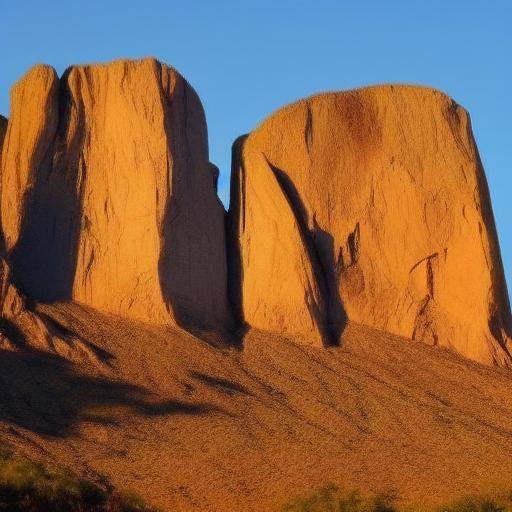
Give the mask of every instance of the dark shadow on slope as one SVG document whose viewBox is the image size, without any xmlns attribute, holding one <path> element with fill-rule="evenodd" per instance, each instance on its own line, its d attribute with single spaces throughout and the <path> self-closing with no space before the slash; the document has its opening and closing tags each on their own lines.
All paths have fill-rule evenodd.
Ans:
<svg viewBox="0 0 512 512">
<path fill-rule="evenodd" d="M 111 364 L 114 358 L 113 354 L 99 347 L 95 344 L 65 326 L 55 319 L 45 313 L 38 311 L 37 316 L 43 323 L 50 333 L 55 335 L 71 345 L 76 341 L 77 341 L 91 351 L 98 359 L 100 361 L 107 364 Z"/>
<path fill-rule="evenodd" d="M 25 336 L 23 332 L 15 323 L 10 320 L 6 318 L 0 318 L 0 333 L 8 339 L 11 344 L 20 349 L 28 347 L 28 341 Z"/>
<path fill-rule="evenodd" d="M 44 156 L 34 169 L 24 198 L 19 239 L 9 255 L 13 281 L 19 290 L 30 297 L 45 302 L 70 299 L 76 270 L 76 262 L 81 224 L 81 211 L 83 188 L 78 189 L 78 183 L 84 184 L 85 169 L 81 156 L 85 133 L 84 104 L 72 100 L 68 83 L 69 69 L 60 80 L 58 126 L 47 147 L 42 149 Z M 71 123 L 72 110 L 78 121 L 75 125 Z"/>
<path fill-rule="evenodd" d="M 241 384 L 237 382 L 220 377 L 206 374 L 201 372 L 191 371 L 190 376 L 196 380 L 208 386 L 230 395 L 238 394 L 249 395 L 253 395 L 246 387 Z"/>
<path fill-rule="evenodd" d="M 347 316 L 339 292 L 339 279 L 336 269 L 336 259 L 334 247 L 334 239 L 330 233 L 321 229 L 313 217 L 314 226 L 311 230 L 308 224 L 308 212 L 294 183 L 284 171 L 271 164 L 265 156 L 268 165 L 274 174 L 293 212 L 300 229 L 300 234 L 309 257 L 316 282 L 319 288 L 323 301 L 328 309 L 324 313 L 318 306 L 310 312 L 316 319 L 319 326 L 323 326 L 323 336 L 327 345 L 338 345 L 347 322 Z"/>
<path fill-rule="evenodd" d="M 117 419 L 112 410 L 127 409 L 131 414 L 146 416 L 187 415 L 199 415 L 222 411 L 213 405 L 206 403 L 189 403 L 178 399 L 164 400 L 157 400 L 148 390 L 122 381 L 82 374 L 72 363 L 56 355 L 35 351 L 15 352 L 0 350 L 0 421 L 9 424 L 14 428 L 20 427 L 44 436 L 64 438 L 75 434 L 80 423 L 85 421 L 103 425 L 116 425 Z"/>
</svg>

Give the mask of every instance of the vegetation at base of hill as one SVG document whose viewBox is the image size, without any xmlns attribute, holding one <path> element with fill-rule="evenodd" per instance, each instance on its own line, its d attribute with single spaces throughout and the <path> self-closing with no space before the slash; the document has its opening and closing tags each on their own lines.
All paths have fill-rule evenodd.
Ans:
<svg viewBox="0 0 512 512">
<path fill-rule="evenodd" d="M 14 454 L 10 449 L 0 448 L 0 512 L 156 512 L 156 509 L 149 506 L 139 497 L 130 493 L 107 492 L 97 485 L 87 480 L 81 479 L 67 470 L 60 468 L 49 468 L 25 458 Z"/>
<path fill-rule="evenodd" d="M 359 491 L 345 491 L 332 483 L 305 497 L 297 497 L 282 507 L 281 512 L 397 512 L 401 510 L 396 504 L 396 496 L 391 493 L 384 493 L 365 498 Z M 467 496 L 451 503 L 437 508 L 435 512 L 512 512 L 512 492 L 488 496 Z M 402 512 L 414 512 L 414 508 L 404 508 Z"/>
<path fill-rule="evenodd" d="M 512 490 L 511 492 L 497 496 L 467 496 L 447 506 L 440 507 L 438 512 L 512 512 Z"/>
<path fill-rule="evenodd" d="M 396 508 L 394 506 L 395 497 L 391 494 L 379 494 L 369 498 L 365 498 L 357 491 L 346 492 L 331 483 L 306 497 L 297 497 L 282 507 L 282 512 L 395 512 Z"/>
</svg>

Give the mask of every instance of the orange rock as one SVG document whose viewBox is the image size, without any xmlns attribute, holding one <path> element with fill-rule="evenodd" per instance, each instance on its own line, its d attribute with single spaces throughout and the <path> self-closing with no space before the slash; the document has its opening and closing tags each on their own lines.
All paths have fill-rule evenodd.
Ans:
<svg viewBox="0 0 512 512">
<path fill-rule="evenodd" d="M 152 59 L 138 61 L 118 61 L 106 65 L 76 66 L 69 68 L 59 82 L 54 70 L 47 66 L 36 66 L 13 88 L 11 112 L 2 164 L 2 223 L 15 283 L 30 297 L 46 301 L 72 299 L 105 312 L 158 323 L 175 322 L 188 325 L 218 326 L 229 321 L 226 288 L 226 265 L 224 231 L 224 210 L 216 195 L 216 174 L 208 160 L 207 131 L 202 105 L 194 90 L 175 70 Z"/>
<path fill-rule="evenodd" d="M 41 318 L 27 307 L 26 300 L 19 292 L 12 283 L 9 266 L 2 257 L 0 259 L 0 348 L 5 349 L 21 349 L 30 346 L 33 348 L 47 349 L 53 345 L 52 336 Z"/>
<path fill-rule="evenodd" d="M 1 212 L 2 226 L 6 244 L 9 249 L 16 245 L 25 220 L 24 209 L 27 208 L 34 191 L 35 180 L 41 167 L 47 167 L 50 159 L 49 149 L 54 140 L 58 119 L 58 78 L 54 69 L 48 66 L 36 65 L 11 90 L 11 116 L 9 120 L 2 155 L 2 163 L 1 184 L 2 188 L 1 201 L 2 207 Z"/>
<path fill-rule="evenodd" d="M 312 344 L 337 342 L 346 319 L 450 349 L 486 364 L 510 365 L 512 326 L 510 308 L 487 185 L 466 111 L 445 95 L 432 89 L 408 86 L 381 86 L 346 92 L 319 95 L 285 107 L 266 120 L 239 145 L 233 168 L 231 220 L 236 237 L 232 257 L 242 279 L 230 287 L 243 319 L 255 327 L 296 336 Z"/>
</svg>

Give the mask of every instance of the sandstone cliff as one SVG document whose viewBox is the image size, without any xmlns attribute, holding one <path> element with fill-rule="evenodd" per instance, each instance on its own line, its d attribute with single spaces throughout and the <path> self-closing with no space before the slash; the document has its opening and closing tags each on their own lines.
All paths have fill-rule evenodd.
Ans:
<svg viewBox="0 0 512 512">
<path fill-rule="evenodd" d="M 12 90 L 10 116 L 1 165 L 1 215 L 7 253 L 16 285 L 30 297 L 43 301 L 74 300 L 106 312 L 151 322 L 212 327 L 229 323 L 226 289 L 226 268 L 223 209 L 216 195 L 216 170 L 209 164 L 206 124 L 201 102 L 192 88 L 175 70 L 151 59 L 139 61 L 118 61 L 107 65 L 77 66 L 69 68 L 60 80 L 50 66 L 35 66 Z"/>
<path fill-rule="evenodd" d="M 16 288 L 12 284 L 9 267 L 4 258 L 0 256 L 0 348 L 16 348 L 20 345 L 25 345 L 28 337 L 35 345 L 45 344 L 45 329 L 38 320 L 27 311 L 25 301 Z M 0 165 L 1 163 L 2 149 L 8 122 L 6 118 L 0 115 Z"/>
<path fill-rule="evenodd" d="M 232 299 L 238 304 L 239 316 L 250 325 L 270 331 L 290 334 L 310 343 L 337 343 L 346 319 L 435 345 L 451 348 L 472 359 L 489 364 L 510 365 L 512 327 L 509 304 L 488 189 L 467 113 L 449 97 L 428 88 L 401 86 L 384 86 L 316 96 L 279 110 L 235 146 L 230 217 L 234 235 L 231 256 L 241 280 L 230 285 Z"/>
<path fill-rule="evenodd" d="M 488 190 L 467 113 L 447 96 L 425 87 L 387 86 L 316 96 L 281 109 L 248 136 L 241 137 L 234 145 L 228 241 L 224 232 L 224 211 L 216 195 L 217 169 L 209 163 L 206 124 L 201 102 L 192 88 L 175 70 L 152 59 L 69 68 L 60 79 L 51 66 L 36 66 L 12 88 L 10 121 L 0 118 L 0 161 L 4 310 L 35 314 L 24 302 L 73 300 L 104 312 L 158 324 L 174 323 L 189 328 L 227 328 L 232 322 L 226 294 L 228 279 L 232 306 L 238 321 L 318 346 L 337 344 L 348 320 L 451 349 L 482 363 L 510 365 L 512 321 Z M 231 266 L 227 269 L 226 246 Z"/>
</svg>

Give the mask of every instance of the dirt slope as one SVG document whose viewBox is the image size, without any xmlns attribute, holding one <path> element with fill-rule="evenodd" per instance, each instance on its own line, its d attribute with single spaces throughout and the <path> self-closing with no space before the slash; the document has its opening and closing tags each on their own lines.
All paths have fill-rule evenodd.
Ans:
<svg viewBox="0 0 512 512">
<path fill-rule="evenodd" d="M 319 349 L 303 346 L 254 331 L 246 334 L 242 349 L 219 345 L 213 338 L 206 342 L 188 334 L 163 327 L 151 327 L 104 316 L 73 304 L 39 307 L 43 319 L 63 338 L 87 340 L 88 351 L 83 363 L 73 363 L 48 353 L 35 352 L 21 346 L 19 352 L 0 350 L 0 436 L 37 458 L 67 464 L 88 476 L 101 480 L 103 475 L 115 485 L 132 488 L 165 510 L 202 511 L 273 511 L 287 496 L 331 481 L 368 490 L 397 489 L 404 503 L 433 503 L 493 485 L 512 484 L 512 374 L 504 370 L 483 367 L 442 350 L 349 323 L 344 331 L 342 348 Z"/>
</svg>

